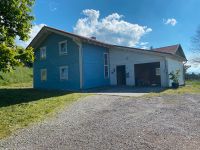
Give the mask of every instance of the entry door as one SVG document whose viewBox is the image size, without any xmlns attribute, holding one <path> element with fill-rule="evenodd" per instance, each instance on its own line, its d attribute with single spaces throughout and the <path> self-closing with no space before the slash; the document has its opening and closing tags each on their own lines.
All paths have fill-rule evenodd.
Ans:
<svg viewBox="0 0 200 150">
<path fill-rule="evenodd" d="M 117 66 L 117 85 L 126 85 L 126 72 L 125 65 L 120 65 L 122 66 Z"/>
</svg>

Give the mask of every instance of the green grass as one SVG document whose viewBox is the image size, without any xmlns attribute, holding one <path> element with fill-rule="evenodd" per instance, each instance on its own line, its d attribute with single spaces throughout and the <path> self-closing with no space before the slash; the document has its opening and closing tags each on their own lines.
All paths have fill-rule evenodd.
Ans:
<svg viewBox="0 0 200 150">
<path fill-rule="evenodd" d="M 3 80 L 0 79 L 0 139 L 6 137 L 10 135 L 18 129 L 25 127 L 33 123 L 44 120 L 45 118 L 53 116 L 57 112 L 61 109 L 68 106 L 82 97 L 86 96 L 86 94 L 78 93 L 69 93 L 57 91 L 50 91 L 34 90 L 32 87 L 32 69 L 23 67 L 19 67 L 11 73 L 3 73 Z"/>
<path fill-rule="evenodd" d="M 24 83 L 30 83 L 31 85 L 33 77 L 33 73 L 32 68 L 22 67 L 17 67 L 15 70 L 9 73 L 4 73 L 0 72 L 0 73 L 3 77 L 3 80 L 0 79 L 0 86 L 2 86 L 14 84 L 22 84 L 22 87 Z"/>
<path fill-rule="evenodd" d="M 182 86 L 177 89 L 166 89 L 163 91 L 159 93 L 151 93 L 144 96 L 150 97 L 149 96 L 151 97 L 152 96 L 162 96 L 163 94 L 167 95 L 165 94 L 194 94 L 199 93 L 200 95 L 200 81 L 196 81 L 194 80 L 192 81 L 186 81 L 186 85 L 184 86 Z"/>
</svg>

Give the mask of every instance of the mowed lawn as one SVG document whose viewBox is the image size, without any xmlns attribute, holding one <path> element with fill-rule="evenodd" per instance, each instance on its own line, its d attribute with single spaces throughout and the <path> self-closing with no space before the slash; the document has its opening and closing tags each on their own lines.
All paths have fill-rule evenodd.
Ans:
<svg viewBox="0 0 200 150">
<path fill-rule="evenodd" d="M 172 95 L 183 94 L 200 94 L 200 80 L 193 80 L 189 81 L 186 81 L 186 82 L 185 86 L 181 86 L 177 89 L 173 89 L 169 88 L 170 89 L 164 89 L 162 92 L 158 93 L 152 93 L 145 95 L 145 97 L 158 96 L 166 95 L 168 94 Z"/>
<path fill-rule="evenodd" d="M 12 133 L 18 129 L 29 125 L 34 122 L 41 121 L 47 117 L 49 117 L 53 115 L 62 108 L 66 107 L 80 98 L 86 96 L 86 94 L 80 93 L 71 93 L 55 91 L 50 91 L 34 90 L 32 87 L 32 69 L 26 68 L 17 68 L 17 70 L 12 73 L 7 74 L 3 74 L 4 80 L 0 80 L 0 139 L 10 135 Z"/>
</svg>

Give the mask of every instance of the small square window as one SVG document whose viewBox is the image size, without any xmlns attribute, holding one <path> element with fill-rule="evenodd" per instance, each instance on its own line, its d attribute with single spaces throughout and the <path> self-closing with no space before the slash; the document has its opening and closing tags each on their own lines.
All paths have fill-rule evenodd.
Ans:
<svg viewBox="0 0 200 150">
<path fill-rule="evenodd" d="M 41 49 L 40 47 L 40 58 L 42 59 L 46 59 L 46 47 L 42 47 Z"/>
<path fill-rule="evenodd" d="M 60 79 L 63 80 L 68 80 L 68 67 L 67 66 L 63 66 L 61 67 L 60 68 Z"/>
<path fill-rule="evenodd" d="M 156 68 L 156 76 L 160 76 L 160 68 Z"/>
<path fill-rule="evenodd" d="M 41 69 L 41 81 L 46 81 L 47 79 L 47 70 L 45 69 Z"/>
<path fill-rule="evenodd" d="M 62 41 L 64 42 L 60 42 L 59 45 L 59 51 L 60 55 L 68 54 L 67 53 L 67 41 Z"/>
</svg>

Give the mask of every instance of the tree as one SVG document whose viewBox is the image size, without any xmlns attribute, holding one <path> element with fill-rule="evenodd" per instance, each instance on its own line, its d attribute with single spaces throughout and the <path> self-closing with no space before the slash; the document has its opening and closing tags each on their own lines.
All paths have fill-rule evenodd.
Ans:
<svg viewBox="0 0 200 150">
<path fill-rule="evenodd" d="M 32 21 L 34 18 L 31 13 L 33 4 L 34 4 L 34 0 L 0 0 L 0 71 L 3 72 L 9 72 L 17 66 L 20 65 L 25 64 L 28 62 L 32 62 L 33 60 L 33 49 L 31 48 L 24 49 L 19 47 L 15 45 L 15 40 L 18 35 L 19 39 L 25 41 L 29 39 L 29 33 L 32 26 Z"/>
<path fill-rule="evenodd" d="M 193 59 L 192 58 L 193 63 L 199 64 L 200 62 L 200 25 L 197 30 L 195 35 L 192 37 L 192 41 L 193 45 L 192 50 L 193 51 L 195 55 Z"/>
</svg>

